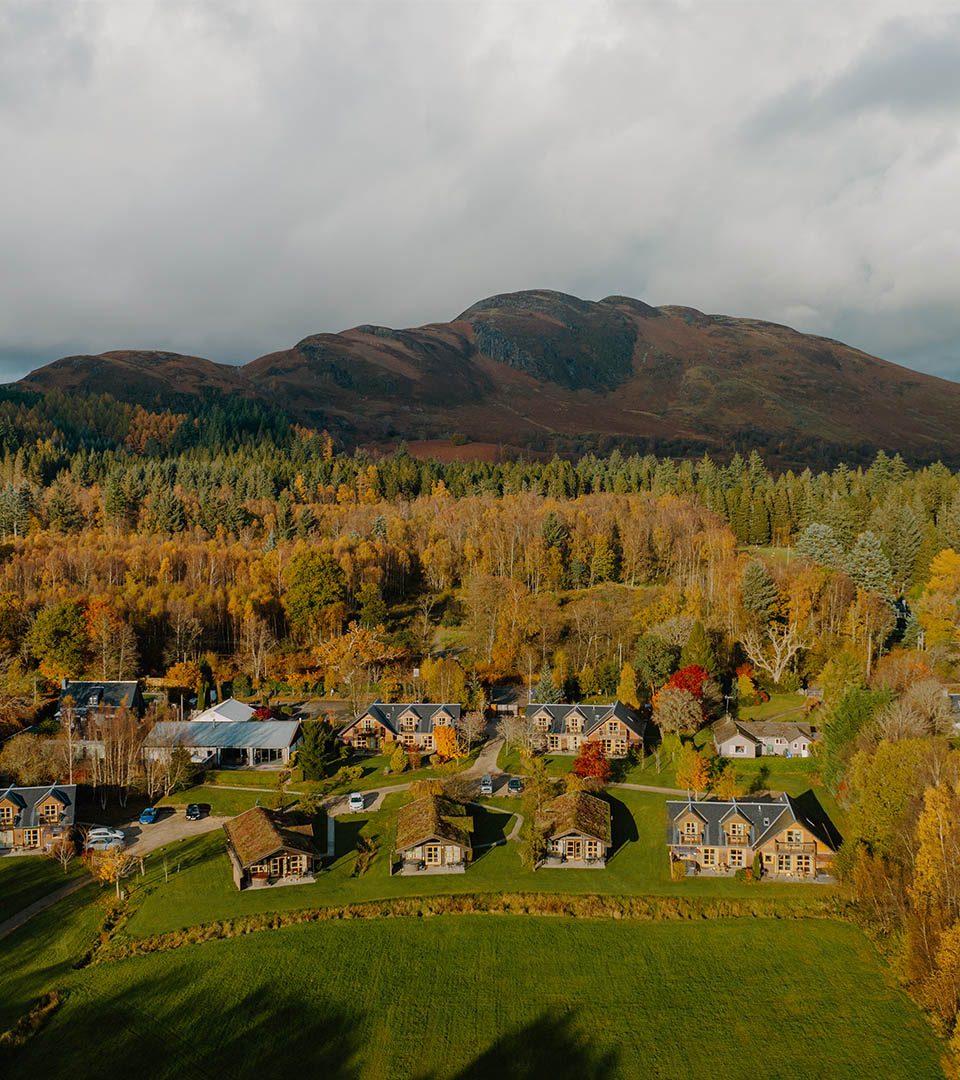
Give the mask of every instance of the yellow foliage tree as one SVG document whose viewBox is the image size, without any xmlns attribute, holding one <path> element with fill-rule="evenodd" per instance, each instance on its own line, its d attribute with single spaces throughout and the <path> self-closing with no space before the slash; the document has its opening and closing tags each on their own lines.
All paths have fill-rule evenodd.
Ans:
<svg viewBox="0 0 960 1080">
<path fill-rule="evenodd" d="M 445 760 L 456 759 L 463 756 L 456 730 L 450 726 L 443 726 L 435 729 L 434 734 L 437 755 Z"/>
<path fill-rule="evenodd" d="M 677 786 L 698 794 L 706 791 L 709 785 L 709 766 L 707 761 L 691 744 L 687 743 L 681 747 L 678 759 L 676 771 L 676 778 Z"/>
</svg>

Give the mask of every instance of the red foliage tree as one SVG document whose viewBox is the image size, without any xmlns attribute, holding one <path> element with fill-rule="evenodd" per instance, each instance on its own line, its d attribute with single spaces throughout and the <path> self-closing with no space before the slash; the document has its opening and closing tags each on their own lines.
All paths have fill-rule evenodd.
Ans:
<svg viewBox="0 0 960 1080">
<path fill-rule="evenodd" d="M 673 674 L 665 685 L 670 687 L 689 691 L 698 701 L 703 699 L 703 686 L 709 677 L 709 673 L 702 667 L 698 665 L 690 665 L 679 670 Z"/>
<path fill-rule="evenodd" d="M 582 743 L 580 751 L 572 766 L 572 772 L 579 777 L 596 779 L 605 784 L 609 781 L 611 773 L 611 765 L 604 752 L 602 744 L 596 741 Z"/>
</svg>

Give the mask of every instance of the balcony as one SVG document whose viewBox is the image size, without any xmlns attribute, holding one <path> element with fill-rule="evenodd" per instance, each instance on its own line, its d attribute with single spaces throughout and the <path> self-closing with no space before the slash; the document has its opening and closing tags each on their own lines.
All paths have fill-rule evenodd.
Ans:
<svg viewBox="0 0 960 1080">
<path fill-rule="evenodd" d="M 814 854 L 816 851 L 816 844 L 812 842 L 799 842 L 775 841 L 775 853 L 795 853 Z"/>
<path fill-rule="evenodd" d="M 748 847 L 750 843 L 748 836 L 738 836 L 728 835 L 726 838 L 726 845 L 732 847 Z"/>
</svg>

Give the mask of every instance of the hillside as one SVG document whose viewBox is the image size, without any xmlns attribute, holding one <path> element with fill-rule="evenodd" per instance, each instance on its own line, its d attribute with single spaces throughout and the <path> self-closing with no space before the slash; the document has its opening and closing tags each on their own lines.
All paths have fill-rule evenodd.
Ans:
<svg viewBox="0 0 960 1080">
<path fill-rule="evenodd" d="M 401 331 L 367 324 L 340 333 L 311 335 L 291 348 L 267 354 L 239 368 L 170 353 L 118 352 L 60 360 L 30 374 L 18 384 L 25 389 L 111 393 L 124 400 L 156 404 L 190 395 L 240 394 L 280 406 L 298 420 L 330 429 L 346 443 L 385 446 L 403 440 L 442 449 L 454 433 L 476 443 L 547 452 L 575 452 L 621 444 L 675 454 L 759 448 L 783 464 L 815 464 L 842 457 L 855 460 L 883 447 L 913 459 L 960 461 L 960 433 L 954 421 L 960 402 L 960 384 L 921 374 L 837 342 L 757 320 L 705 314 L 687 307 L 654 307 L 620 295 L 593 302 L 546 290 L 499 295 L 475 304 L 451 321 Z"/>
</svg>

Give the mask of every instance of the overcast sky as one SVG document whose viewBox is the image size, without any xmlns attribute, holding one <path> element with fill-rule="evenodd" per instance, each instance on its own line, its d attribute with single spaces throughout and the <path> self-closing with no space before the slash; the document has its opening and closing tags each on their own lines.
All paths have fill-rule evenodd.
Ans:
<svg viewBox="0 0 960 1080">
<path fill-rule="evenodd" d="M 719 312 L 766 318 L 834 337 L 915 367 L 960 379 L 960 24 L 955 3 L 818 0 L 799 2 L 487 2 L 148 0 L 0 0 L 0 377 L 12 378 L 62 354 L 130 347 L 160 347 L 237 363 L 309 335 L 369 322 L 399 327 L 449 319 L 482 297 L 519 288 L 552 288 L 595 299 L 614 293 Z"/>
</svg>

